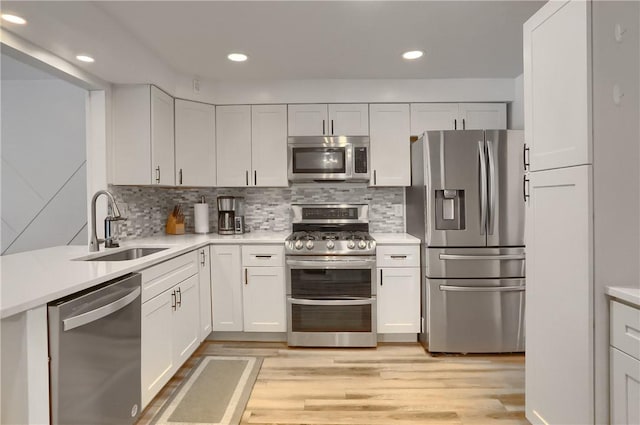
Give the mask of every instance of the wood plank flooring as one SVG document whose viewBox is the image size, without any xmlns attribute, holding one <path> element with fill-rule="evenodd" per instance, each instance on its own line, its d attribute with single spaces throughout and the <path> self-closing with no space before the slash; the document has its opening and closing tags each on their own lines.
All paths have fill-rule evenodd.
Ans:
<svg viewBox="0 0 640 425">
<path fill-rule="evenodd" d="M 251 356 L 260 356 L 265 359 L 242 419 L 242 425 L 283 424 L 381 425 L 396 424 L 418 424 L 511 425 L 530 424 L 524 417 L 524 355 L 450 355 L 432 356 L 417 344 L 382 344 L 373 349 L 331 349 L 289 348 L 283 343 L 205 342 L 146 410 L 138 425 L 146 425 L 200 356 L 209 354 Z"/>
</svg>

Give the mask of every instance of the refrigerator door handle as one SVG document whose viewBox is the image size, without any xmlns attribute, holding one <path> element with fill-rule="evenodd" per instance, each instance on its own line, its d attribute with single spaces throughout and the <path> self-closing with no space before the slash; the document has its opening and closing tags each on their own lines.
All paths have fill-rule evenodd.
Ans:
<svg viewBox="0 0 640 425">
<path fill-rule="evenodd" d="M 517 286 L 495 287 L 471 287 L 457 286 L 443 285 L 439 285 L 439 290 L 447 292 L 447 291 L 454 292 L 506 292 L 521 291 L 525 291 L 525 286 Z"/>
<path fill-rule="evenodd" d="M 496 208 L 496 175 L 495 160 L 493 150 L 493 142 L 488 140 L 487 141 L 488 167 L 488 207 L 489 205 L 487 232 L 489 235 L 493 235 L 494 231 Z"/>
<path fill-rule="evenodd" d="M 479 260 L 483 261 L 486 260 L 525 260 L 525 254 L 510 254 L 488 255 L 474 255 L 452 254 L 440 254 L 439 257 L 440 260 Z"/>
<path fill-rule="evenodd" d="M 487 162 L 486 158 L 485 145 L 484 141 L 478 141 L 478 147 L 480 166 L 480 212 L 481 216 L 480 221 L 480 234 L 485 236 L 485 231 L 487 227 Z"/>
</svg>

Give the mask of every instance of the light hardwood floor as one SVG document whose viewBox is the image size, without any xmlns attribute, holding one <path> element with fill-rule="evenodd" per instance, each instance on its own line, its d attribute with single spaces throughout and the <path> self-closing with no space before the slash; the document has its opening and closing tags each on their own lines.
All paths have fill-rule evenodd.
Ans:
<svg viewBox="0 0 640 425">
<path fill-rule="evenodd" d="M 524 355 L 449 355 L 431 356 L 418 344 L 382 344 L 373 349 L 332 349 L 290 348 L 281 343 L 206 342 L 191 358 L 146 410 L 138 425 L 146 424 L 180 382 L 199 356 L 208 354 L 254 356 L 262 356 L 264 361 L 242 419 L 242 424 L 333 424 L 337 425 L 438 424 L 497 424 L 501 425 L 530 424 L 524 417 Z"/>
</svg>

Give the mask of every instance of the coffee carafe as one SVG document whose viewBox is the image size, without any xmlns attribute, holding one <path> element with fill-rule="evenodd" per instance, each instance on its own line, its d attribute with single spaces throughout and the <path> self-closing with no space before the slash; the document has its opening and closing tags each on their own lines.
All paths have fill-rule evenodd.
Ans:
<svg viewBox="0 0 640 425">
<path fill-rule="evenodd" d="M 218 214 L 218 233 L 224 235 L 231 235 L 235 233 L 235 198 L 231 196 L 220 196 L 217 198 Z"/>
</svg>

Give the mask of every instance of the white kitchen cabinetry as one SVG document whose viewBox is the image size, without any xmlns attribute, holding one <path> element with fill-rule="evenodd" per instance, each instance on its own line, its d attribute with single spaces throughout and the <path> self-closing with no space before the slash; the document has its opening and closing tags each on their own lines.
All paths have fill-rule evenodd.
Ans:
<svg viewBox="0 0 640 425">
<path fill-rule="evenodd" d="M 286 296 L 284 270 L 284 247 L 279 245 L 247 245 L 242 247 L 243 268 L 244 278 L 242 289 L 244 325 L 244 332 L 286 332 L 286 307 L 285 300 Z"/>
<path fill-rule="evenodd" d="M 213 331 L 243 331 L 242 297 L 241 262 L 241 251 L 239 245 L 212 245 L 210 248 L 211 270 L 211 277 L 212 287 L 211 291 L 212 303 Z"/>
<path fill-rule="evenodd" d="M 141 355 L 142 409 L 146 406 L 195 350 L 199 343 L 199 315 L 200 309 L 198 287 L 199 279 L 196 252 L 191 252 L 141 271 L 142 277 L 142 351 Z"/>
<path fill-rule="evenodd" d="M 174 111 L 173 98 L 155 86 L 149 85 L 124 85 L 114 87 L 112 97 L 113 104 L 112 183 L 124 185 L 174 185 Z"/>
<path fill-rule="evenodd" d="M 525 138 L 530 150 L 530 181 L 523 184 L 529 195 L 526 211 L 527 296 L 526 315 L 526 417 L 532 424 L 555 423 L 601 424 L 609 421 L 609 317 L 605 286 L 640 281 L 638 234 L 640 230 L 640 176 L 637 165 L 640 149 L 628 141 L 639 139 L 640 47 L 638 36 L 640 5 L 636 2 L 606 2 L 573 0 L 548 2 L 524 24 L 524 86 Z"/>
<path fill-rule="evenodd" d="M 265 187 L 288 186 L 287 175 L 286 105 L 240 105 L 238 106 L 216 106 L 217 186 L 222 187 L 239 187 L 256 186 Z"/>
<path fill-rule="evenodd" d="M 377 245 L 377 262 L 378 284 L 377 291 L 377 333 L 420 333 L 420 249 L 419 245 Z"/>
<path fill-rule="evenodd" d="M 368 104 L 290 104 L 288 107 L 288 136 L 321 136 L 326 135 L 349 136 L 365 136 L 369 135 L 369 125 Z"/>
<path fill-rule="evenodd" d="M 202 341 L 212 332 L 212 313 L 211 280 L 210 250 L 208 246 L 197 250 L 198 255 L 199 273 L 199 291 L 200 313 L 200 322 L 199 326 L 200 330 L 200 341 Z"/>
<path fill-rule="evenodd" d="M 640 309 L 611 299 L 610 304 L 611 315 L 610 320 L 610 378 L 611 424 L 618 425 L 629 425 L 640 424 Z"/>
<path fill-rule="evenodd" d="M 176 162 L 175 171 L 175 180 L 177 186 L 203 186 L 208 187 L 216 185 L 215 127 L 215 107 L 212 105 L 179 99 L 175 99 L 175 158 Z"/>
<path fill-rule="evenodd" d="M 423 132 L 433 130 L 506 129 L 506 104 L 502 103 L 415 103 L 411 105 L 411 135 L 420 136 Z"/>
<path fill-rule="evenodd" d="M 410 186 L 410 117 L 409 104 L 370 104 L 370 111 L 371 178 L 369 183 L 373 186 Z"/>
</svg>

